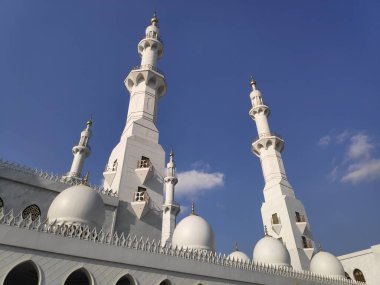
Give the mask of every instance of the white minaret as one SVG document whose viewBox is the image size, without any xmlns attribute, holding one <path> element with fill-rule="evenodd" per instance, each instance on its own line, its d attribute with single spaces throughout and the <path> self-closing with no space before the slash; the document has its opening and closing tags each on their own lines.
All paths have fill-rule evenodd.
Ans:
<svg viewBox="0 0 380 285">
<path fill-rule="evenodd" d="M 92 134 L 91 128 L 92 124 L 92 119 L 91 119 L 86 122 L 86 127 L 81 133 L 81 135 L 79 143 L 73 147 L 72 152 L 74 156 L 74 157 L 71 168 L 67 175 L 62 178 L 66 179 L 71 179 L 80 181 L 82 179 L 81 175 L 85 159 L 89 156 L 91 152 L 91 148 L 88 144 L 90 138 Z"/>
<path fill-rule="evenodd" d="M 166 91 L 166 85 L 164 75 L 157 68 L 157 62 L 163 55 L 163 45 L 159 36 L 158 19 L 154 14 L 150 24 L 146 29 L 145 34 L 138 44 L 138 53 L 141 57 L 141 65 L 133 68 L 124 81 L 126 87 L 130 94 L 130 98 L 126 123 L 119 142 L 112 151 L 104 172 L 104 187 L 117 192 L 120 200 L 115 223 L 115 230 L 119 232 L 132 232 L 137 235 L 145 236 L 149 231 L 150 238 L 161 239 L 162 222 L 161 207 L 163 199 L 163 182 L 165 167 L 165 152 L 158 142 L 159 132 L 156 126 L 158 101 Z"/>
<path fill-rule="evenodd" d="M 252 152 L 260 158 L 261 165 L 265 182 L 264 193 L 265 202 L 263 203 L 261 208 L 263 223 L 268 230 L 269 235 L 282 240 L 290 253 L 292 266 L 297 269 L 308 269 L 310 261 L 315 247 L 312 238 L 310 227 L 304 207 L 300 201 L 296 199 L 293 189 L 288 181 L 282 159 L 281 154 L 284 147 L 284 140 L 277 134 L 270 131 L 269 125 L 267 119 L 270 113 L 269 107 L 264 104 L 261 93 L 257 88 L 255 80 L 251 79 L 251 85 L 252 89 L 250 96 L 252 107 L 249 114 L 256 123 L 258 133 L 258 137 L 252 142 Z"/>
<path fill-rule="evenodd" d="M 176 224 L 176 218 L 180 210 L 180 206 L 174 201 L 175 186 L 178 182 L 178 179 L 175 174 L 174 154 L 172 150 L 170 153 L 170 157 L 169 161 L 167 165 L 167 174 L 164 179 L 165 185 L 165 198 L 164 203 L 162 207 L 163 211 L 162 226 L 162 234 L 161 241 L 163 245 L 167 242 L 171 242 L 172 237 Z"/>
</svg>

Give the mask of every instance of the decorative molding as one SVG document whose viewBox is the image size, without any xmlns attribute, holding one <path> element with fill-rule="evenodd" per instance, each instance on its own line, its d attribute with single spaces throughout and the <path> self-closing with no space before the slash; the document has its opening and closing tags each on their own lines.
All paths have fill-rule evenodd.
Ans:
<svg viewBox="0 0 380 285">
<path fill-rule="evenodd" d="M 6 168 L 29 175 L 34 176 L 40 177 L 44 179 L 59 183 L 63 183 L 69 185 L 67 186 L 72 186 L 77 185 L 81 183 L 81 181 L 77 179 L 72 179 L 68 177 L 57 175 L 59 174 L 49 173 L 43 170 L 36 169 L 5 160 L 0 158 L 0 168 L 2 167 Z M 99 194 L 108 196 L 117 197 L 117 193 L 110 189 L 106 189 L 101 186 L 92 185 L 88 185 L 93 189 L 99 193 Z"/>
<path fill-rule="evenodd" d="M 259 263 L 252 261 L 244 261 L 231 259 L 225 254 L 208 251 L 175 247 L 168 243 L 163 244 L 159 241 L 151 240 L 147 238 L 129 235 L 125 237 L 124 233 L 118 234 L 117 232 L 111 233 L 112 232 L 105 233 L 101 228 L 98 232 L 97 228 L 91 229 L 88 227 L 79 227 L 74 225 L 56 224 L 55 222 L 49 223 L 47 219 L 41 221 L 39 216 L 34 222 L 30 215 L 23 220 L 21 212 L 15 216 L 12 209 L 5 214 L 3 207 L 0 211 L 0 224 L 7 225 L 13 227 L 25 228 L 34 231 L 42 232 L 40 234 L 47 234 L 76 239 L 83 240 L 97 244 L 103 244 L 127 248 L 139 251 L 149 252 L 153 254 L 158 254 L 191 260 L 198 262 L 208 263 L 226 267 L 284 277 L 293 279 L 308 280 L 324 284 L 366 284 L 364 283 L 339 277 L 323 275 L 307 271 L 297 270 L 290 267 Z"/>
</svg>

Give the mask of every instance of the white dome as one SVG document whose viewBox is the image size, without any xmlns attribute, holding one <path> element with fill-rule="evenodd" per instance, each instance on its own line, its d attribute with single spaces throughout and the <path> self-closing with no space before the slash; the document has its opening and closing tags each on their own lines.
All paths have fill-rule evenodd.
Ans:
<svg viewBox="0 0 380 285">
<path fill-rule="evenodd" d="M 228 257 L 231 259 L 238 260 L 244 262 L 249 262 L 250 260 L 249 256 L 243 252 L 239 251 L 240 250 L 235 250 L 235 251 L 231 253 Z"/>
<path fill-rule="evenodd" d="M 256 245 L 253 251 L 253 261 L 255 262 L 269 264 L 279 265 L 286 266 L 290 266 L 290 256 L 288 251 L 281 241 L 277 240 L 277 239 L 270 236 L 266 236 L 259 240 Z"/>
<path fill-rule="evenodd" d="M 199 216 L 194 214 L 192 214 L 182 220 L 176 227 L 173 234 L 172 241 L 172 246 L 182 247 L 192 249 L 197 249 L 214 251 L 214 235 L 213 231 L 211 227 L 206 220 Z"/>
<path fill-rule="evenodd" d="M 311 260 L 310 267 L 310 271 L 320 274 L 345 277 L 345 272 L 343 267 L 341 263 L 335 256 L 330 253 L 323 251 L 321 251 L 316 254 L 315 254 Z"/>
<path fill-rule="evenodd" d="M 68 188 L 60 193 L 53 201 L 49 208 L 47 216 L 50 222 L 56 221 L 59 225 L 64 222 L 67 224 L 86 225 L 90 227 L 102 227 L 105 217 L 105 209 L 102 198 L 99 193 L 88 186 L 83 184 L 79 184 Z"/>
</svg>

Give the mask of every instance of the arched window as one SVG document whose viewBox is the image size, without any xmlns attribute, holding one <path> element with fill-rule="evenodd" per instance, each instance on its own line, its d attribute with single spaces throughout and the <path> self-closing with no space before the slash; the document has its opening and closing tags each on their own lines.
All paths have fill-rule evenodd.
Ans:
<svg viewBox="0 0 380 285">
<path fill-rule="evenodd" d="M 2 199 L 0 197 L 0 210 L 4 207 L 4 203 Z"/>
<path fill-rule="evenodd" d="M 4 282 L 4 285 L 22 285 L 26 284 L 31 285 L 38 285 L 39 283 L 39 273 L 38 273 L 36 265 L 31 261 L 25 261 L 18 265 L 13 268 L 7 275 Z"/>
<path fill-rule="evenodd" d="M 119 279 L 115 285 L 134 285 L 134 282 L 133 282 L 131 277 L 127 275 L 125 275 Z"/>
<path fill-rule="evenodd" d="M 351 280 L 351 278 L 347 272 L 345 272 L 345 275 L 346 279 Z"/>
<path fill-rule="evenodd" d="M 165 279 L 167 280 L 163 280 L 159 285 L 172 285 L 172 284 L 169 280 Z"/>
<path fill-rule="evenodd" d="M 65 285 L 91 285 L 91 279 L 88 272 L 84 269 L 82 268 L 76 270 L 69 275 L 64 284 Z"/>
<path fill-rule="evenodd" d="M 30 214 L 33 221 L 37 219 L 41 214 L 40 208 L 35 204 L 33 204 L 27 207 L 23 210 L 22 215 L 23 219 L 26 219 Z"/>
<path fill-rule="evenodd" d="M 357 269 L 356 268 L 353 272 L 354 279 L 357 281 L 366 282 L 365 279 L 365 278 L 361 270 Z"/>
</svg>

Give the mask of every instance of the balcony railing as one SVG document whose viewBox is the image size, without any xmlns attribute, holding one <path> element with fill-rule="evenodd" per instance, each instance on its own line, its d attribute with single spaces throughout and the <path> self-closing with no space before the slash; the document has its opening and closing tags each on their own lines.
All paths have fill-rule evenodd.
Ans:
<svg viewBox="0 0 380 285">
<path fill-rule="evenodd" d="M 156 67 L 150 64 L 148 64 L 144 65 L 136 66 L 132 67 L 132 70 L 147 69 L 152 70 L 159 73 L 164 76 L 165 76 L 164 72 Z"/>
<path fill-rule="evenodd" d="M 283 137 L 279 134 L 275 132 L 272 132 L 268 133 L 260 133 L 257 137 L 252 140 L 252 144 L 253 143 L 259 139 L 264 138 L 271 137 L 275 136 L 281 139 L 282 141 L 283 139 Z"/>
<path fill-rule="evenodd" d="M 146 38 L 157 40 L 160 42 L 162 43 L 160 44 L 164 44 L 163 40 L 159 36 L 151 34 L 148 34 L 144 36 L 141 40 L 148 39 Z"/>
<path fill-rule="evenodd" d="M 139 192 L 135 192 L 134 195 L 134 199 L 132 199 L 136 202 L 149 202 L 149 196 L 147 192 L 145 191 L 141 191 Z"/>
</svg>

